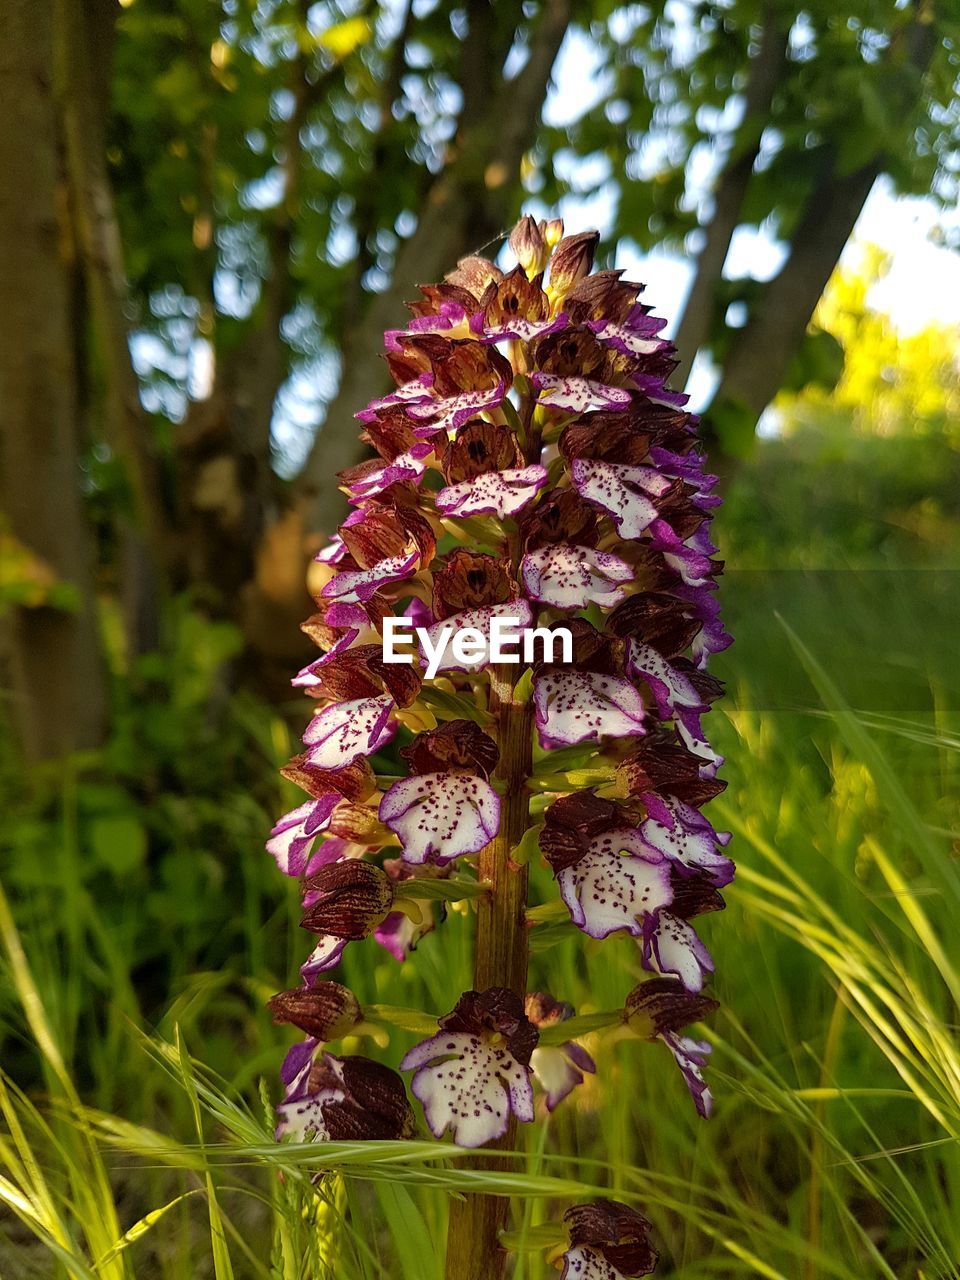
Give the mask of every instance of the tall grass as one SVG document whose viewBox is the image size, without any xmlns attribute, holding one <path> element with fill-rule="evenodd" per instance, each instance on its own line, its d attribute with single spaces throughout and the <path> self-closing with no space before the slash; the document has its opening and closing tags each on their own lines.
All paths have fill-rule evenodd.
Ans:
<svg viewBox="0 0 960 1280">
<path fill-rule="evenodd" d="M 781 1278 L 785 1280 L 916 1280 L 960 1276 L 960 1059 L 960 873 L 951 845 L 959 830 L 954 678 L 946 651 L 941 669 L 897 655 L 903 676 L 886 706 L 849 706 L 833 643 L 838 621 L 828 609 L 787 625 L 768 620 L 767 667 L 758 672 L 756 652 L 728 657 L 729 711 L 714 713 L 731 787 L 711 815 L 735 832 L 740 875 L 716 941 L 723 1011 L 705 1031 L 715 1045 L 712 1073 L 719 1104 L 713 1121 L 699 1123 L 666 1051 L 617 1032 L 603 1040 L 600 1072 L 551 1118 L 524 1129 L 522 1150 L 482 1169 L 473 1156 L 436 1141 L 280 1146 L 272 1141 L 274 1074 L 287 1034 L 270 1026 L 261 1002 L 295 974 L 298 940 L 279 882 L 257 850 L 263 816 L 254 804 L 235 823 L 234 839 L 252 850 L 226 869 L 240 884 L 237 927 L 219 964 L 197 973 L 170 966 L 165 1005 L 146 1028 L 139 992 L 144 978 L 125 963 L 123 941 L 84 882 L 68 779 L 58 848 L 48 851 L 57 889 L 11 907 L 0 897 L 0 929 L 10 996 L 3 1013 L 19 1081 L 0 1076 L 0 1274 L 7 1276 L 265 1278 L 272 1280 L 440 1280 L 449 1197 L 478 1188 L 511 1197 L 515 1280 L 546 1278 L 560 1214 L 570 1201 L 606 1191 L 641 1208 L 654 1222 L 663 1276 Z M 369 943 L 347 952 L 347 979 L 363 1003 L 446 1010 L 469 976 L 469 911 L 454 912 L 402 967 Z M 574 1001 L 581 1012 L 618 1007 L 641 973 L 631 941 L 587 945 L 556 926 L 535 949 L 533 981 Z M 268 769 L 289 747 L 283 726 L 241 707 L 240 731 Z M 380 1026 L 361 1047 L 395 1061 L 414 1035 Z M 780 668 L 804 694 L 778 709 L 759 704 Z M 554 896 L 548 872 L 534 867 L 535 893 Z M 176 930 L 161 947 L 176 952 Z"/>
</svg>

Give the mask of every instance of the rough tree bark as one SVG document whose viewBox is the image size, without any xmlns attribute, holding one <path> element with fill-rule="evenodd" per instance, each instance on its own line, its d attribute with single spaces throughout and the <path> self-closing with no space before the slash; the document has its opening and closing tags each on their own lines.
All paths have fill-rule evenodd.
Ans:
<svg viewBox="0 0 960 1280">
<path fill-rule="evenodd" d="M 157 648 L 160 641 L 160 601 L 170 556 L 171 533 L 161 473 L 130 352 L 131 323 L 122 244 L 105 157 L 104 124 L 108 104 L 103 86 L 109 83 L 115 5 L 108 0 L 54 0 L 54 88 L 74 222 L 89 309 L 90 356 L 100 373 L 104 434 L 122 463 L 132 499 L 132 515 L 117 522 L 122 552 L 122 589 L 128 647 L 135 654 Z"/>
<path fill-rule="evenodd" d="M 6 248 L 0 268 L 0 504 L 14 536 L 76 591 L 80 604 L 76 613 L 48 607 L 15 607 L 5 620 L 6 652 L 14 720 L 27 755 L 34 760 L 54 758 L 70 750 L 98 746 L 106 727 L 106 702 L 94 603 L 91 534 L 81 506 L 76 368 L 70 325 L 70 241 L 64 185 L 59 170 L 57 127 L 52 84 L 53 16 L 51 0 L 8 0 L 0 9 L 0 171 L 0 241 Z"/>
</svg>

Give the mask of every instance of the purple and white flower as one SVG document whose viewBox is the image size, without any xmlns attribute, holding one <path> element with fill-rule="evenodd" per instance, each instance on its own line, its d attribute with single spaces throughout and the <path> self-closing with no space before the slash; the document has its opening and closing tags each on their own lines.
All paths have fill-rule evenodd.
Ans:
<svg viewBox="0 0 960 1280">
<path fill-rule="evenodd" d="M 622 828 L 603 832 L 589 840 L 585 851 L 577 861 L 554 871 L 561 895 L 570 912 L 572 921 L 592 937 L 602 939 L 617 931 L 625 931 L 638 937 L 643 933 L 645 920 L 672 902 L 670 864 L 667 858 L 646 846 L 635 829 Z"/>
<path fill-rule="evenodd" d="M 635 572 L 626 562 L 614 554 L 568 543 L 554 543 L 526 553 L 521 564 L 521 576 L 526 593 L 530 599 L 565 610 L 581 609 L 593 604 L 611 608 L 621 600 L 624 593 L 622 584 L 632 580 Z"/>
<path fill-rule="evenodd" d="M 536 677 L 534 684 L 534 701 L 536 721 L 541 745 L 548 748 L 595 740 L 605 737 L 635 737 L 644 734 L 647 712 L 642 696 L 630 681 L 622 677 L 572 670 L 549 670 Z"/>
<path fill-rule="evenodd" d="M 442 864 L 462 855 L 477 852 L 486 846 L 499 830 L 501 803 L 496 791 L 485 779 L 468 773 L 434 772 L 407 777 L 393 784 L 381 799 L 379 817 L 400 839 L 404 861 L 416 864 L 432 861 Z"/>
<path fill-rule="evenodd" d="M 378 697 L 354 699 L 331 704 L 316 714 L 305 731 L 303 741 L 308 747 L 307 759 L 310 764 L 320 769 L 337 770 L 360 758 L 372 755 L 393 739 L 397 726 L 391 717 L 396 705 L 388 694 Z"/>
<path fill-rule="evenodd" d="M 523 468 L 488 472 L 441 490 L 436 499 L 437 510 L 445 516 L 462 517 L 481 515 L 495 515 L 500 519 L 515 515 L 523 509 L 546 484 L 548 473 L 542 465 L 536 464 Z"/>
<path fill-rule="evenodd" d="M 702 989 L 705 977 L 715 969 L 709 952 L 689 922 L 664 909 L 644 918 L 642 934 L 642 961 L 644 966 L 656 972 L 675 975 L 689 991 L 698 992 Z"/>
<path fill-rule="evenodd" d="M 440 1019 L 440 1032 L 412 1048 L 401 1061 L 400 1070 L 413 1070 L 412 1091 L 423 1106 L 429 1129 L 438 1139 L 449 1129 L 456 1145 L 473 1148 L 499 1138 L 506 1132 L 511 1113 L 526 1123 L 534 1119 L 530 1061 L 539 1033 L 525 1015 L 520 998 L 504 988 L 492 988 L 484 992 L 465 992 L 451 1013 Z"/>
<path fill-rule="evenodd" d="M 574 486 L 583 498 L 609 515 L 620 536 L 625 539 L 638 539 L 658 517 L 658 509 L 653 499 L 664 495 L 671 487 L 671 481 L 654 468 L 577 458 L 572 463 L 571 474 Z"/>
</svg>

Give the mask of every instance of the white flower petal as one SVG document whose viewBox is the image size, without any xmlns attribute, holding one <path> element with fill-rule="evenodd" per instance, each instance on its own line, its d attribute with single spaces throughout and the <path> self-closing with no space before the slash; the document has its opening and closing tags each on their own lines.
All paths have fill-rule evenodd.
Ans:
<svg viewBox="0 0 960 1280">
<path fill-rule="evenodd" d="M 600 939 L 620 929 L 640 937 L 643 917 L 657 911 L 672 901 L 669 860 L 659 855 L 652 859 L 621 851 L 635 847 L 644 848 L 637 832 L 631 828 L 606 832 L 592 839 L 584 856 L 576 863 L 558 872 L 557 879 L 561 894 L 574 922 L 592 937 Z"/>
<path fill-rule="evenodd" d="M 307 754 L 308 763 L 319 768 L 334 770 L 342 768 L 363 756 L 370 756 L 392 739 L 397 727 L 390 717 L 395 704 L 387 694 L 379 697 L 356 699 L 331 704 L 313 717 L 303 737 L 303 741 L 310 749 Z"/>
<path fill-rule="evenodd" d="M 502 519 L 523 509 L 546 483 L 547 471 L 543 466 L 536 464 L 525 468 L 511 469 L 500 472 L 488 472 L 477 477 L 443 489 L 438 494 L 436 500 L 437 510 L 443 514 L 462 517 L 492 513 Z"/>
<path fill-rule="evenodd" d="M 563 609 L 581 609 L 593 603 L 603 606 L 613 606 L 619 602 L 624 593 L 620 584 L 630 581 L 634 575 L 634 570 L 616 555 L 569 543 L 555 543 L 525 554 L 521 566 L 521 575 L 525 591 L 531 599 Z"/>
<path fill-rule="evenodd" d="M 533 1120 L 533 1093 L 529 1069 L 517 1061 L 505 1046 L 484 1043 L 479 1037 L 462 1032 L 442 1032 L 410 1050 L 400 1065 L 402 1071 L 418 1067 L 411 1085 L 412 1091 L 421 1103 L 431 1132 L 439 1138 L 449 1129 L 457 1146 L 478 1147 L 501 1136 L 506 1131 L 511 1109 L 522 1122 Z"/>
<path fill-rule="evenodd" d="M 635 466 L 578 458 L 573 461 L 571 473 L 574 486 L 584 499 L 606 512 L 610 517 L 622 539 L 638 539 L 659 515 L 652 498 L 662 496 L 671 486 L 670 480 L 651 467 Z"/>
<path fill-rule="evenodd" d="M 572 745 L 604 736 L 631 737 L 643 735 L 646 711 L 642 697 L 629 681 L 621 677 L 575 671 L 552 671 L 541 675 L 535 680 L 534 699 L 537 725 L 542 746 Z"/>
<path fill-rule="evenodd" d="M 431 859 L 441 864 L 461 855 L 480 851 L 498 833 L 500 817 L 500 799 L 493 787 L 482 778 L 472 775 L 438 772 L 407 777 L 393 784 L 381 799 L 379 817 L 400 838 L 405 862 L 419 864 Z"/>
</svg>

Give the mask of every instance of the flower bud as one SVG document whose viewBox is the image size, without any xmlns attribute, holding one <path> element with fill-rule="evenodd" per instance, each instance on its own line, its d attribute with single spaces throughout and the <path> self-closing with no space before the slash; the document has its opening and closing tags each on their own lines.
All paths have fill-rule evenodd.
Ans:
<svg viewBox="0 0 960 1280">
<path fill-rule="evenodd" d="M 649 1240 L 650 1222 L 637 1212 L 622 1203 L 600 1198 L 591 1204 L 574 1206 L 565 1213 L 564 1220 L 568 1225 L 571 1249 L 564 1256 L 571 1274 L 601 1274 L 629 1278 L 648 1275 L 654 1270 L 659 1256 Z"/>
<path fill-rule="evenodd" d="M 361 1021 L 361 1010 L 355 996 L 347 987 L 332 981 L 318 981 L 312 986 L 281 992 L 266 1003 L 276 1024 L 291 1024 L 317 1040 L 324 1042 L 339 1039 L 348 1034 Z"/>
<path fill-rule="evenodd" d="M 719 1008 L 719 1002 L 701 994 L 687 991 L 681 983 L 670 977 L 658 977 L 639 984 L 626 998 L 624 1020 L 633 1032 L 642 1038 L 651 1040 L 662 1034 L 677 1031 L 692 1022 L 697 1021 Z"/>
<path fill-rule="evenodd" d="M 354 940 L 366 937 L 380 924 L 393 907 L 394 892 L 391 880 L 380 868 L 369 862 L 352 859 L 323 867 L 314 875 L 307 878 L 305 886 L 309 900 L 301 924 L 304 929 L 337 938 Z"/>
<path fill-rule="evenodd" d="M 550 263 L 550 286 L 553 293 L 561 297 L 567 293 L 575 284 L 591 271 L 600 233 L 593 231 L 580 233 L 562 239 L 554 251 Z"/>
<path fill-rule="evenodd" d="M 509 237 L 509 246 L 528 277 L 532 278 L 542 272 L 549 257 L 549 248 L 545 239 L 545 224 L 526 215 L 514 228 Z"/>
</svg>

